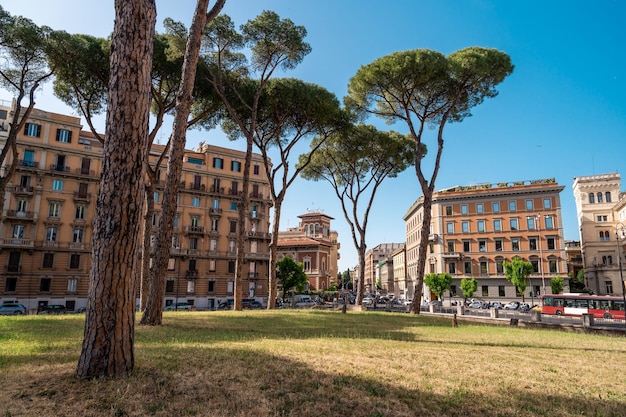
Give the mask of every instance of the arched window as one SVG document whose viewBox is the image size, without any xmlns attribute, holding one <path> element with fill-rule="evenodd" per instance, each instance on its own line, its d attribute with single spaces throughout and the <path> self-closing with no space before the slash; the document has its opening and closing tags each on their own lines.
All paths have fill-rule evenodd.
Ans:
<svg viewBox="0 0 626 417">
<path fill-rule="evenodd" d="M 598 203 L 602 203 L 603 201 L 603 197 L 601 192 L 598 192 L 597 195 L 597 201 Z"/>
<path fill-rule="evenodd" d="M 611 202 L 611 194 L 610 192 L 606 192 L 605 195 L 605 200 L 607 203 Z"/>
<path fill-rule="evenodd" d="M 604 241 L 604 231 L 600 231 L 599 233 L 600 241 Z"/>
<path fill-rule="evenodd" d="M 602 264 L 605 265 L 607 264 L 607 258 L 608 257 L 604 256 L 602 258 Z"/>
<path fill-rule="evenodd" d="M 612 265 L 613 263 L 612 257 L 610 254 L 608 257 L 608 261 L 609 265 Z"/>
<path fill-rule="evenodd" d="M 589 193 L 589 203 L 595 203 L 595 195 L 593 193 Z"/>
</svg>

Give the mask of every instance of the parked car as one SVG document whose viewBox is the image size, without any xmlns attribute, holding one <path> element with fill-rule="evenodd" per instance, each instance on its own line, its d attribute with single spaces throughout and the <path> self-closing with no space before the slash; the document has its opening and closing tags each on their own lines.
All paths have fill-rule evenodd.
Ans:
<svg viewBox="0 0 626 417">
<path fill-rule="evenodd" d="M 27 309 L 23 304 L 17 303 L 7 303 L 0 305 L 0 315 L 20 315 L 27 314 Z"/>
<path fill-rule="evenodd" d="M 375 299 L 372 297 L 364 297 L 362 300 L 362 304 L 365 305 L 373 305 Z"/>
<path fill-rule="evenodd" d="M 67 311 L 65 306 L 64 305 L 56 304 L 52 304 L 50 305 L 40 306 L 38 310 L 37 314 L 65 314 Z"/>
<path fill-rule="evenodd" d="M 253 299 L 244 299 L 243 302 L 243 308 L 246 309 L 262 309 L 263 307 L 262 303 Z"/>
<path fill-rule="evenodd" d="M 296 308 L 309 308 L 316 305 L 316 303 L 314 300 L 310 299 L 307 299 L 297 302 L 295 305 Z"/>
<path fill-rule="evenodd" d="M 496 301 L 491 303 L 490 304 L 490 308 L 493 308 L 500 309 L 504 307 L 503 303 L 499 302 L 500 301 Z"/>
<path fill-rule="evenodd" d="M 472 301 L 467 307 L 471 309 L 482 309 L 483 307 L 483 303 L 480 301 Z"/>
<path fill-rule="evenodd" d="M 163 311 L 191 311 L 192 309 L 192 305 L 186 302 L 177 302 L 179 303 L 174 303 L 165 307 Z"/>
<path fill-rule="evenodd" d="M 441 307 L 442 305 L 442 301 L 440 300 L 434 300 L 429 302 L 429 305 L 437 306 Z"/>
<path fill-rule="evenodd" d="M 507 303 L 504 307 L 505 310 L 515 310 L 519 308 L 520 304 L 518 301 L 514 301 Z"/>
<path fill-rule="evenodd" d="M 220 303 L 219 302 L 217 309 L 220 310 L 229 310 L 234 308 L 234 301 L 233 299 L 229 299 Z"/>
</svg>

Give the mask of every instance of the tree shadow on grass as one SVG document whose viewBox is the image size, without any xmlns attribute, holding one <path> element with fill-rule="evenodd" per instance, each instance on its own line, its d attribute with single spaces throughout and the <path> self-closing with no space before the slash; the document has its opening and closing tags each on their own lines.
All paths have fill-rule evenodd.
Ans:
<svg viewBox="0 0 626 417">
<path fill-rule="evenodd" d="M 170 368 L 141 364 L 127 377 L 79 381 L 73 377 L 66 366 L 35 373 L 18 385 L 14 391 L 0 393 L 0 414 L 6 417 L 43 415 L 56 416 L 270 416 L 318 417 L 323 416 L 377 417 L 384 416 L 562 416 L 623 416 L 624 398 L 601 398 L 590 396 L 575 398 L 570 396 L 529 392 L 523 385 L 484 392 L 476 391 L 470 384 L 438 389 L 436 380 L 425 383 L 417 380 L 413 386 L 402 381 L 387 381 L 382 377 L 365 377 L 357 375 L 349 369 L 320 369 L 299 361 L 250 349 L 186 346 L 170 353 L 186 359 L 175 362 Z M 162 350 L 155 346 L 145 346 L 147 356 L 162 354 Z M 443 379 L 440 385 L 449 386 Z M 413 368 L 406 372 L 420 372 Z"/>
</svg>

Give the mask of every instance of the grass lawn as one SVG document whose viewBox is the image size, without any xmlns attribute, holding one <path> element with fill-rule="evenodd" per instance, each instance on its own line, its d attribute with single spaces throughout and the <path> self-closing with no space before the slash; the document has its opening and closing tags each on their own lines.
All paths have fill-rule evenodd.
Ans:
<svg viewBox="0 0 626 417">
<path fill-rule="evenodd" d="M 447 319 L 397 313 L 302 310 L 252 311 L 236 312 L 167 312 L 162 327 L 135 326 L 135 370 L 125 378 L 81 381 L 72 376 L 80 353 L 84 315 L 0 317 L 0 417 L 29 416 L 332 416 L 376 417 L 381 416 L 565 416 L 626 417 L 626 338 L 512 327 L 494 327 L 464 323 L 453 329 Z"/>
</svg>

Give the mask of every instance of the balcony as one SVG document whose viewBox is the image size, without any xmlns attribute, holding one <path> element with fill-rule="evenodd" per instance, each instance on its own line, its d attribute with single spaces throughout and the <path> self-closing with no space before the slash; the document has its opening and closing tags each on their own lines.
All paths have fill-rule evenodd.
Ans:
<svg viewBox="0 0 626 417">
<path fill-rule="evenodd" d="M 210 214 L 213 215 L 221 215 L 222 213 L 222 209 L 220 208 L 212 208 L 214 207 L 210 208 Z"/>
<path fill-rule="evenodd" d="M 198 277 L 198 270 L 194 269 L 192 270 L 188 270 L 186 273 L 186 278 L 189 279 L 197 279 Z"/>
<path fill-rule="evenodd" d="M 187 234 L 197 234 L 204 235 L 205 233 L 205 227 L 200 226 L 186 225 L 184 227 L 184 233 Z"/>
<path fill-rule="evenodd" d="M 269 260 L 269 253 L 265 252 L 246 252 L 245 254 L 245 258 L 249 260 Z"/>
<path fill-rule="evenodd" d="M 443 258 L 448 259 L 460 259 L 461 257 L 461 253 L 459 252 L 444 252 L 442 255 Z"/>
<path fill-rule="evenodd" d="M 89 193 L 77 191 L 78 192 L 74 192 L 74 196 L 73 198 L 74 202 L 89 202 L 91 199 L 91 193 Z"/>
<path fill-rule="evenodd" d="M 49 166 L 49 170 L 57 172 L 61 172 L 68 173 L 71 171 L 70 167 L 67 166 L 63 164 L 52 164 Z"/>
<path fill-rule="evenodd" d="M 221 187 L 211 186 L 209 192 L 214 194 L 218 194 L 222 195 L 225 194 L 224 187 Z"/>
<path fill-rule="evenodd" d="M 22 159 L 18 161 L 18 166 L 21 167 L 31 168 L 38 169 L 39 167 L 39 162 L 35 161 L 25 160 Z"/>
<path fill-rule="evenodd" d="M 237 189 L 228 188 L 228 195 L 230 196 L 234 196 L 241 197 L 242 193 L 242 192 Z"/>
<path fill-rule="evenodd" d="M 34 191 L 34 187 L 30 186 L 23 186 L 19 185 L 21 186 L 15 186 L 14 189 L 14 194 L 19 195 L 27 195 L 32 196 Z"/>
<path fill-rule="evenodd" d="M 190 184 L 189 186 L 189 190 L 193 191 L 204 192 L 206 191 L 206 188 L 204 184 Z"/>
<path fill-rule="evenodd" d="M 34 218 L 34 212 L 17 210 L 7 210 L 6 218 L 25 219 L 29 220 L 33 220 Z"/>
<path fill-rule="evenodd" d="M 272 238 L 270 233 L 254 231 L 247 231 L 246 233 L 246 237 L 254 239 L 259 239 L 264 240 Z"/>
<path fill-rule="evenodd" d="M 94 170 L 87 169 L 83 168 L 76 168 L 75 170 L 75 174 L 92 177 L 95 177 L 96 175 Z"/>
<path fill-rule="evenodd" d="M 5 248 L 7 247 L 18 248 L 33 248 L 34 246 L 33 241 L 29 239 L 11 238 L 3 238 L 1 239 L 0 240 L 0 245 Z"/>
</svg>

